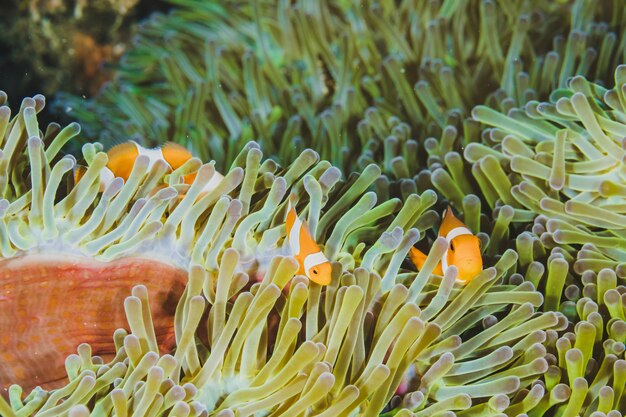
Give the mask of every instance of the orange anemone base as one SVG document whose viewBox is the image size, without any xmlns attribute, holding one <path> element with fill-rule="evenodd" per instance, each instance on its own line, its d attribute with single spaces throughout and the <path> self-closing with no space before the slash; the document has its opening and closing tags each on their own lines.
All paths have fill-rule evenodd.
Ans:
<svg viewBox="0 0 626 417">
<path fill-rule="evenodd" d="M 144 284 L 148 289 L 151 311 L 157 339 L 161 352 L 169 352 L 175 346 L 174 321 L 175 308 L 187 282 L 187 271 L 152 259 L 127 258 L 109 262 L 100 262 L 88 258 L 63 255 L 29 255 L 0 261 L 0 388 L 4 397 L 9 384 L 20 384 L 27 393 L 37 385 L 49 390 L 66 384 L 65 360 L 82 343 L 89 343 L 93 350 L 92 354 L 101 356 L 106 360 L 116 353 L 112 335 L 117 328 L 129 329 L 124 310 L 124 301 L 135 285 Z"/>
</svg>

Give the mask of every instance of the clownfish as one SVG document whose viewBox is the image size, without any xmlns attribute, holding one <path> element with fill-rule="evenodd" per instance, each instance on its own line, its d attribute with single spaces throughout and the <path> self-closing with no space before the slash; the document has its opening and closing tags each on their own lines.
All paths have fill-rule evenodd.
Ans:
<svg viewBox="0 0 626 417">
<path fill-rule="evenodd" d="M 307 276 L 311 280 L 320 285 L 328 285 L 331 280 L 331 264 L 311 235 L 307 223 L 299 218 L 295 209 L 295 196 L 292 194 L 289 198 L 287 211 L 286 226 L 288 247 L 292 255 L 298 261 L 300 268 L 296 274 Z"/>
<path fill-rule="evenodd" d="M 433 273 L 439 275 L 443 275 L 450 265 L 454 265 L 458 270 L 457 280 L 461 282 L 466 283 L 473 279 L 482 270 L 483 265 L 479 238 L 472 233 L 453 213 L 450 207 L 445 211 L 438 235 L 445 238 L 448 242 L 449 246 L 441 260 L 434 269 Z M 424 253 L 412 246 L 409 253 L 409 257 L 416 267 L 421 270 L 427 257 Z"/>
<path fill-rule="evenodd" d="M 100 190 L 103 191 L 114 178 L 119 177 L 127 181 L 134 166 L 136 159 L 143 154 L 149 157 L 149 169 L 156 162 L 160 160 L 167 162 L 170 172 L 180 167 L 186 162 L 194 156 L 184 147 L 175 143 L 169 142 L 158 148 L 148 149 L 133 141 L 129 141 L 115 146 L 107 151 L 108 162 L 105 168 L 101 170 L 100 179 Z M 214 188 L 224 177 L 216 171 L 204 188 L 207 192 Z M 75 168 L 74 177 L 75 185 L 84 175 L 87 169 L 86 167 L 79 165 Z M 195 172 L 182 177 L 184 184 L 192 184 L 196 176 Z"/>
</svg>

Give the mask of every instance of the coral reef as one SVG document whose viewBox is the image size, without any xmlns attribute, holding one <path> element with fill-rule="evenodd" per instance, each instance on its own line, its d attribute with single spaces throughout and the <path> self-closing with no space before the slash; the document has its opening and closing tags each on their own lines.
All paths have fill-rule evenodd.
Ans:
<svg viewBox="0 0 626 417">
<path fill-rule="evenodd" d="M 117 0 L 5 0 L 2 5 L 1 27 L 4 35 L 0 42 L 0 72 L 2 76 L 2 88 L 15 98 L 41 91 L 49 96 L 61 90 L 82 96 L 94 95 L 103 83 L 112 77 L 111 65 L 117 62 L 124 51 L 132 32 L 133 19 L 159 9 L 160 1 Z"/>
</svg>

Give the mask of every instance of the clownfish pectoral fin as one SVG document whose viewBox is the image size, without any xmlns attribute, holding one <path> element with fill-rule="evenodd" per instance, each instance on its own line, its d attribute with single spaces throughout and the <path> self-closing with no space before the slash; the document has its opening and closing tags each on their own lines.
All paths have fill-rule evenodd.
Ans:
<svg viewBox="0 0 626 417">
<path fill-rule="evenodd" d="M 421 270 L 426 260 L 427 257 L 428 256 L 416 248 L 415 247 L 411 247 L 408 255 L 410 259 L 419 271 L 420 270 Z"/>
</svg>

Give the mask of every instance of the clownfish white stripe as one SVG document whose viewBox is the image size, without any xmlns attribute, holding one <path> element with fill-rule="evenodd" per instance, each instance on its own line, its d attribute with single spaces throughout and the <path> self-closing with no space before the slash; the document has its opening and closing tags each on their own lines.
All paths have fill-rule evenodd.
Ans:
<svg viewBox="0 0 626 417">
<path fill-rule="evenodd" d="M 221 182 L 224 178 L 221 174 L 216 171 L 215 171 L 213 175 L 207 183 L 203 188 L 202 191 L 205 192 L 209 192 L 216 188 Z"/>
<path fill-rule="evenodd" d="M 324 254 L 320 251 L 309 255 L 304 259 L 304 268 L 308 276 L 308 271 L 312 268 L 316 266 L 329 261 Z"/>
<path fill-rule="evenodd" d="M 302 221 L 297 215 L 289 233 L 289 245 L 292 253 L 295 257 L 300 254 L 300 234 L 302 227 Z"/>
<path fill-rule="evenodd" d="M 469 229 L 465 227 L 456 227 L 448 232 L 445 238 L 450 246 L 452 240 L 457 237 L 463 235 L 473 235 Z M 445 273 L 449 266 L 448 261 L 449 247 L 445 252 L 441 260 L 442 268 L 443 273 Z"/>
<path fill-rule="evenodd" d="M 449 266 L 448 263 L 448 250 L 446 250 L 441 260 L 442 270 L 444 275 Z"/>
<path fill-rule="evenodd" d="M 134 142 L 138 152 L 138 156 L 144 155 L 149 158 L 149 162 L 148 169 L 149 169 L 153 166 L 156 161 L 162 160 L 166 162 L 171 169 L 171 166 L 164 156 L 161 148 L 147 149 L 141 146 Z"/>
<path fill-rule="evenodd" d="M 106 166 L 101 169 L 99 176 L 99 192 L 103 192 L 112 182 L 115 178 L 115 175 L 112 170 Z M 88 168 L 84 168 L 82 172 L 79 170 L 83 167 L 76 166 L 74 172 L 74 181 L 78 182 L 82 177 Z"/>
<path fill-rule="evenodd" d="M 115 178 L 115 175 L 112 170 L 105 166 L 103 168 L 100 173 L 100 186 L 102 192 Z"/>
<path fill-rule="evenodd" d="M 457 227 L 451 230 L 450 230 L 446 237 L 446 241 L 450 242 L 455 238 L 462 235 L 473 235 L 471 231 L 468 228 L 464 227 Z"/>
</svg>

